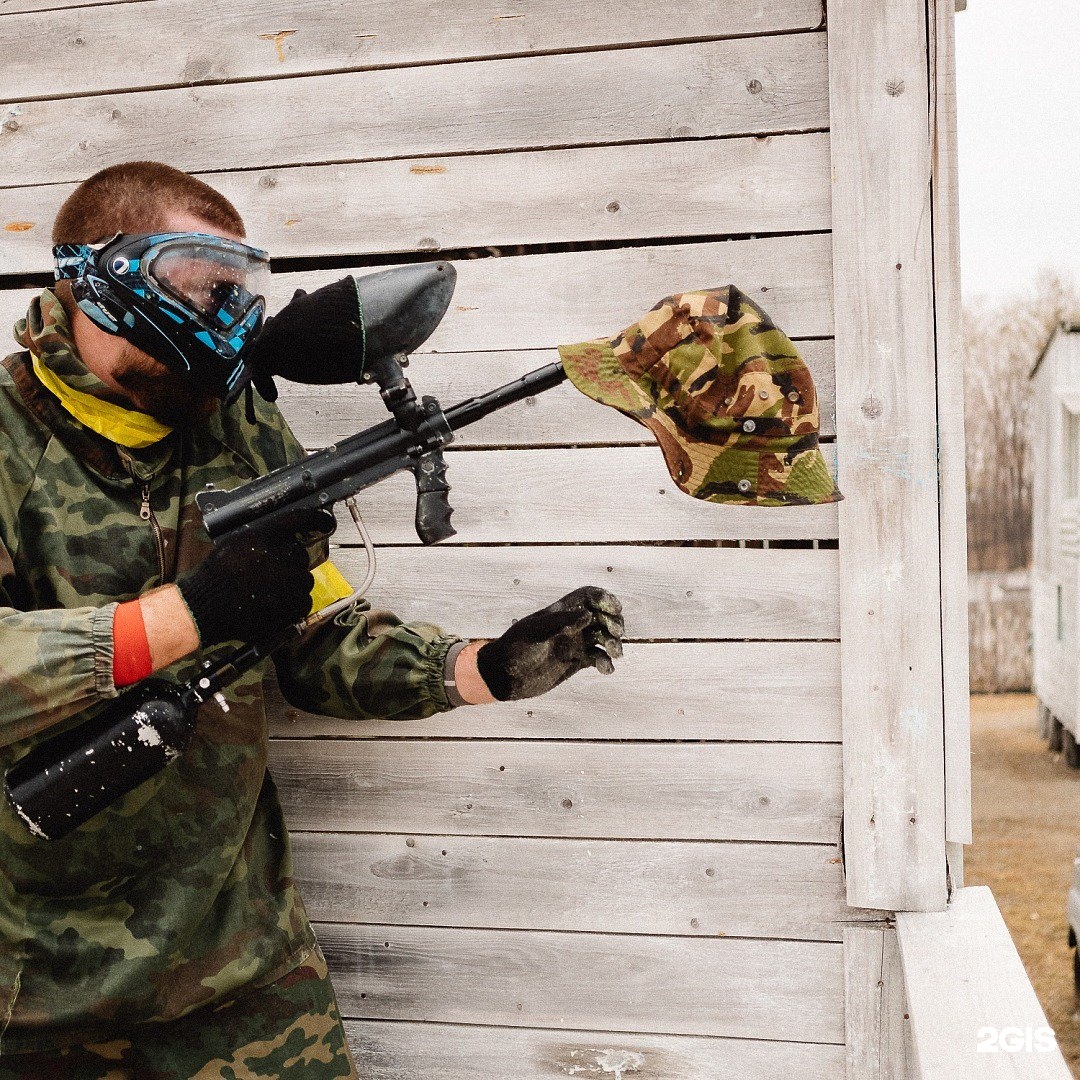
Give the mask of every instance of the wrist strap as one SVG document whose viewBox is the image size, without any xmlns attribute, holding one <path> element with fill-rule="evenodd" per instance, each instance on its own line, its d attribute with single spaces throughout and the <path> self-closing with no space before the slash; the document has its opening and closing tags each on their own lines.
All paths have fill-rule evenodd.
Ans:
<svg viewBox="0 0 1080 1080">
<path fill-rule="evenodd" d="M 449 702 L 452 707 L 459 707 L 468 704 L 461 696 L 457 689 L 455 672 L 458 655 L 470 642 L 466 640 L 460 640 L 451 645 L 445 657 L 443 678 L 444 688 Z"/>
</svg>

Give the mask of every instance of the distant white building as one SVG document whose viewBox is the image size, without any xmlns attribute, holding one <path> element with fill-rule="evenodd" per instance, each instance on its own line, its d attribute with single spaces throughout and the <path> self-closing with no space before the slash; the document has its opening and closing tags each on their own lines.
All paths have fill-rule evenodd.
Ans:
<svg viewBox="0 0 1080 1080">
<path fill-rule="evenodd" d="M 1032 411 L 1037 420 L 1033 427 L 1033 563 L 1032 574 L 1033 686 L 1038 698 L 1041 729 L 1054 750 L 1063 750 L 1068 764 L 1080 768 L 1080 748 L 1077 743 L 1078 635 L 1080 628 L 1080 458 L 1080 322 L 1064 322 L 1057 328 L 1032 371 Z"/>
</svg>

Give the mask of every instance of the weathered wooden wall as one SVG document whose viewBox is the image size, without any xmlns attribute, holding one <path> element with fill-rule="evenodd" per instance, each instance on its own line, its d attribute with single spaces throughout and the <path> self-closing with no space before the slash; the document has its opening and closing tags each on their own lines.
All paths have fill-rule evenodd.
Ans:
<svg viewBox="0 0 1080 1080">
<path fill-rule="evenodd" d="M 862 843 L 858 903 L 876 891 L 933 906 L 944 884 L 944 813 L 936 472 L 931 257 L 925 228 L 932 150 L 926 107 L 932 76 L 924 5 L 904 4 L 873 41 L 874 64 L 902 72 L 862 111 L 856 66 L 830 76 L 829 55 L 851 58 L 871 24 L 848 3 L 840 41 L 828 41 L 820 0 L 583 6 L 547 0 L 520 10 L 473 0 L 431 16 L 430 0 L 368 4 L 144 0 L 46 11 L 43 0 L 0 0 L 0 35 L 15 42 L 0 76 L 0 321 L 13 321 L 49 271 L 48 231 L 55 209 L 81 178 L 114 161 L 151 157 L 201 175 L 238 204 L 252 237 L 279 258 L 271 306 L 345 272 L 449 253 L 460 281 L 448 318 L 409 369 L 417 388 L 450 402 L 550 361 L 557 345 L 615 332 L 670 292 L 734 282 L 761 302 L 804 351 L 822 394 L 826 443 L 843 424 L 854 439 L 846 468 L 859 498 L 844 505 L 858 573 L 841 582 L 837 508 L 739 509 L 697 505 L 676 491 L 644 429 L 564 387 L 468 431 L 448 456 L 458 537 L 434 550 L 416 544 L 408 482 L 383 484 L 363 505 L 381 552 L 372 602 L 469 636 L 496 635 L 513 619 L 587 581 L 610 587 L 625 603 L 629 641 L 616 677 L 583 674 L 540 700 L 453 712 L 424 722 L 348 724 L 273 707 L 273 769 L 283 791 L 310 910 L 328 954 L 363 1074 L 372 1079 L 642 1075 L 653 1079 L 839 1077 L 845 1069 L 845 926 L 880 923 L 878 911 L 846 907 L 839 843 L 845 794 L 841 741 L 840 610 L 849 608 L 852 717 L 848 797 L 865 806 L 877 777 L 859 748 L 919 711 L 919 748 L 886 737 L 883 750 L 921 780 L 919 826 L 887 785 L 879 793 L 883 828 L 914 835 L 913 890 L 872 876 L 876 854 Z M 833 190 L 844 195 L 844 298 L 862 294 L 852 271 L 862 244 L 871 246 L 868 290 L 892 334 L 897 296 L 918 315 L 916 347 L 881 368 L 849 331 L 844 418 L 835 416 Z M 302 389 L 285 394 L 282 407 L 305 444 L 314 448 L 385 415 L 370 392 Z M 897 992 L 877 1001 L 866 950 L 848 958 L 848 998 L 894 1021 Z M 904 146 L 895 159 L 838 157 L 830 141 L 830 93 L 844 105 L 846 147 Z M 865 499 L 919 526 L 874 552 Z M 927 623 L 896 650 L 892 571 L 901 565 L 905 611 Z M 885 699 L 870 690 L 865 663 L 897 666 Z M 334 556 L 346 574 L 360 575 L 363 554 L 346 543 Z M 883 588 L 885 605 L 869 628 L 857 608 Z M 902 427 L 909 464 L 878 451 Z M 863 205 L 866 184 L 888 190 L 889 204 Z M 903 275 L 893 247 L 916 248 Z M 857 1055 L 880 1052 L 876 1034 Z"/>
</svg>

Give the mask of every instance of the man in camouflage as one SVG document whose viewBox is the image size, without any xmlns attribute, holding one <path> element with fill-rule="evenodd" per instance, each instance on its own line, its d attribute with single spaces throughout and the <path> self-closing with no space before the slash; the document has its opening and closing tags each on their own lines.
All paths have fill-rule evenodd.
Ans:
<svg viewBox="0 0 1080 1080">
<path fill-rule="evenodd" d="M 226 690 L 227 712 L 211 701 L 201 709 L 190 745 L 177 761 L 68 836 L 49 843 L 34 836 L 5 801 L 0 801 L 0 1080 L 91 1080 L 356 1076 L 323 959 L 295 885 L 288 838 L 275 786 L 269 772 L 261 670 L 250 671 Z M 276 407 L 255 394 L 255 423 L 245 419 L 243 403 L 222 406 L 133 347 L 93 326 L 60 286 L 35 298 L 14 332 L 20 348 L 0 366 L 0 766 L 4 771 L 39 742 L 82 720 L 85 709 L 117 695 L 113 677 L 113 619 L 119 603 L 139 598 L 156 673 L 180 681 L 191 673 L 200 655 L 200 630 L 174 581 L 190 581 L 212 551 L 193 499 L 209 482 L 225 489 L 297 459 L 303 452 Z M 361 604 L 273 657 L 284 696 L 297 707 L 338 717 L 416 719 L 460 705 L 541 693 L 584 666 L 610 670 L 622 630 L 617 601 L 599 589 L 585 589 L 524 620 L 491 645 L 482 679 L 477 644 Z M 185 174 L 149 162 L 107 169 L 79 187 L 58 216 L 53 239 L 59 243 L 91 243 L 119 233 L 189 231 L 242 240 L 240 215 L 218 193 Z M 133 425 L 150 437 L 124 440 L 76 419 L 73 402 L 88 398 L 118 411 L 117 429 Z M 155 439 L 153 414 L 168 421 Z"/>
</svg>

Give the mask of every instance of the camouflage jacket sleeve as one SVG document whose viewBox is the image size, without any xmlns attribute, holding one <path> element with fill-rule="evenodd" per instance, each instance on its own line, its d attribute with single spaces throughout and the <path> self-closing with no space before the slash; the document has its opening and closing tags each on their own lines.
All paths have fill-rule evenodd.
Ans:
<svg viewBox="0 0 1080 1080">
<path fill-rule="evenodd" d="M 14 569 L 19 550 L 19 513 L 23 500 L 36 482 L 38 466 L 46 448 L 47 437 L 40 433 L 23 410 L 15 408 L 9 395 L 1 396 L 3 422 L 0 426 L 0 657 L 0 747 L 10 745 L 50 728 L 104 698 L 114 697 L 112 624 L 116 604 L 33 608 L 32 598 Z"/>
<path fill-rule="evenodd" d="M 0 720 L 0 746 L 6 746 L 36 734 L 77 713 L 101 699 L 117 695 L 113 680 L 113 642 L 112 631 L 115 603 L 99 607 L 21 611 L 13 607 L 7 589 L 0 583 Z M 0 564 L 11 562 L 6 548 L 0 542 Z"/>
<path fill-rule="evenodd" d="M 274 660 L 282 693 L 290 704 L 312 712 L 347 719 L 419 719 L 452 708 L 444 684 L 444 666 L 449 648 L 461 639 L 425 622 L 406 623 L 387 610 L 371 610 L 366 602 L 309 633 L 300 643 L 275 653 Z M 258 400 L 262 447 L 256 449 L 264 467 L 272 468 L 301 459 L 305 453 L 278 409 Z M 271 449 L 267 437 L 280 446 Z M 274 460 L 283 451 L 285 460 Z"/>
<path fill-rule="evenodd" d="M 420 719 L 451 708 L 444 685 L 444 666 L 448 649 L 459 639 L 425 623 L 404 623 L 389 611 L 371 610 L 365 602 L 313 631 L 293 648 L 278 651 L 274 658 L 282 694 L 291 705 L 316 713 L 347 719 Z"/>
</svg>

